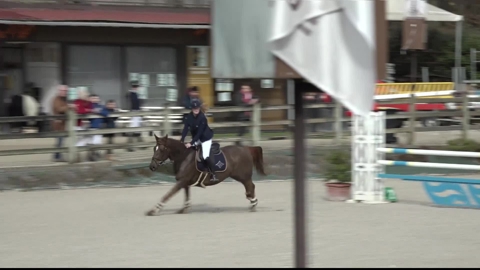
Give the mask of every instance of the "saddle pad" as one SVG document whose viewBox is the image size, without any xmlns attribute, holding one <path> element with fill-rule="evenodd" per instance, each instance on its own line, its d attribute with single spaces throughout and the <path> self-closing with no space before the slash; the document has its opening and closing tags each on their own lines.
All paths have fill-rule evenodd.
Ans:
<svg viewBox="0 0 480 270">
<path fill-rule="evenodd" d="M 227 162 L 224 154 L 223 151 L 220 151 L 220 153 L 215 155 L 213 155 L 209 158 L 214 158 L 214 164 L 215 164 L 214 168 L 215 172 L 224 172 L 227 168 Z M 208 168 L 201 162 L 197 161 L 200 159 L 196 159 L 196 167 L 198 171 L 203 172 L 208 172 Z"/>
</svg>

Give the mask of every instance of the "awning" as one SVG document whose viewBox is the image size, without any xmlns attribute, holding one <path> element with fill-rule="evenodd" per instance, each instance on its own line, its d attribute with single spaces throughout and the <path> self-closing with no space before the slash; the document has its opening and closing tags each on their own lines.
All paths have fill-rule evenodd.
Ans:
<svg viewBox="0 0 480 270">
<path fill-rule="evenodd" d="M 426 20 L 429 21 L 453 22 L 462 21 L 464 17 L 447 11 L 427 3 L 427 15 Z M 399 0 L 387 0 L 387 20 L 392 21 L 403 21 L 405 16 L 405 1 Z"/>
<path fill-rule="evenodd" d="M 9 24 L 42 25 L 73 26 L 111 26 L 134 27 L 173 28 L 209 28 L 210 22 L 210 14 L 208 9 L 204 11 L 177 10 L 141 11 L 111 10 L 94 10 L 90 9 L 76 10 L 40 9 L 32 8 L 14 8 L 10 9 L 0 9 L 0 23 Z"/>
</svg>

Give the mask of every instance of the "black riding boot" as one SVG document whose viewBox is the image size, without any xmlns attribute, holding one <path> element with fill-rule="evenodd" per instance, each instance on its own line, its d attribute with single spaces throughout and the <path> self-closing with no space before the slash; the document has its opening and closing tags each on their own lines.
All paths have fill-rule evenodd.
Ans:
<svg viewBox="0 0 480 270">
<path fill-rule="evenodd" d="M 212 176 L 211 180 L 214 181 L 218 181 L 218 178 L 216 177 L 214 161 L 213 160 L 211 157 L 208 157 L 206 160 L 207 166 Z"/>
</svg>

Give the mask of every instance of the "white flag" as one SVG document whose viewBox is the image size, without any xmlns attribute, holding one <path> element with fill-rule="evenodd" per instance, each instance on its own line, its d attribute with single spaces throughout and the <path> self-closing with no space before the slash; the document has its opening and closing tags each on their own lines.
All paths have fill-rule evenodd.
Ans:
<svg viewBox="0 0 480 270">
<path fill-rule="evenodd" d="M 375 38 L 375 21 L 374 0 L 282 0 L 273 2 L 274 13 L 272 37 L 269 41 L 272 53 L 289 65 L 305 79 L 335 98 L 354 113 L 364 115 L 372 110 L 376 79 Z"/>
</svg>

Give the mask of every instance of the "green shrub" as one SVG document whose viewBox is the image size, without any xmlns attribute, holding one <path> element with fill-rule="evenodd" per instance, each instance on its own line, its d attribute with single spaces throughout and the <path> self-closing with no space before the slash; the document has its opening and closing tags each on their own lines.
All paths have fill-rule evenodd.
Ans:
<svg viewBox="0 0 480 270">
<path fill-rule="evenodd" d="M 326 158 L 326 171 L 325 176 L 326 180 L 336 180 L 339 182 L 351 182 L 351 157 L 350 152 L 342 150 L 334 150 L 328 154 Z"/>
<path fill-rule="evenodd" d="M 480 143 L 473 140 L 467 139 L 455 139 L 453 140 L 449 140 L 447 143 L 446 150 L 453 151 L 463 151 L 476 152 L 480 152 Z"/>
</svg>

